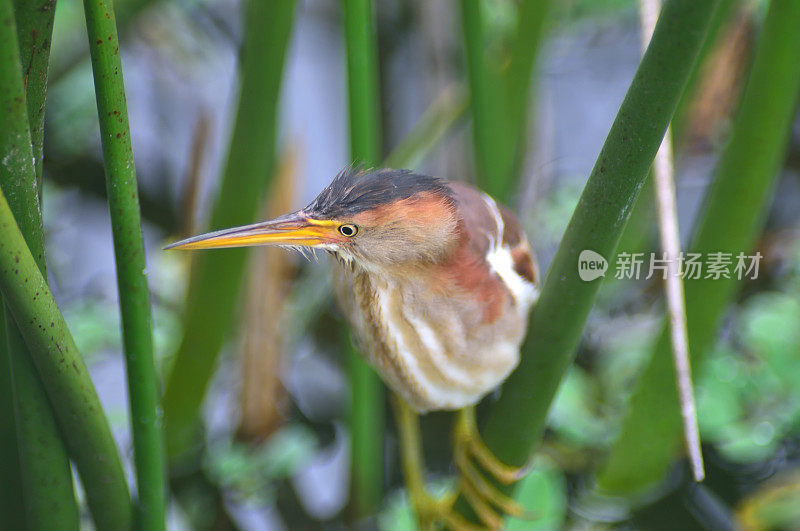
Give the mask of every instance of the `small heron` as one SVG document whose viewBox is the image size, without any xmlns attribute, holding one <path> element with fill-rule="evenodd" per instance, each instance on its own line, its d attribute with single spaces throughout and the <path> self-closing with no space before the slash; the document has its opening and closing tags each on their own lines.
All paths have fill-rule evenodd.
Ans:
<svg viewBox="0 0 800 531">
<path fill-rule="evenodd" d="M 404 170 L 347 168 L 305 208 L 271 220 L 193 237 L 170 245 L 168 249 L 203 249 L 266 245 L 327 251 L 337 259 L 337 297 L 361 345 L 361 352 L 396 395 L 395 402 L 407 488 L 421 524 L 427 527 L 436 522 L 460 529 L 468 525 L 452 508 L 454 494 L 438 500 L 429 495 L 424 486 L 417 414 L 438 410 L 458 411 L 454 432 L 454 460 L 460 473 L 457 493 L 463 494 L 486 527 L 500 527 L 503 514 L 523 515 L 523 508 L 488 483 L 485 473 L 504 483 L 515 482 L 525 471 L 500 462 L 482 442 L 475 423 L 474 405 L 488 393 L 500 386 L 519 362 L 519 348 L 526 331 L 530 308 L 537 297 L 538 266 L 516 215 L 484 193 L 467 184 L 449 181 Z"/>
</svg>

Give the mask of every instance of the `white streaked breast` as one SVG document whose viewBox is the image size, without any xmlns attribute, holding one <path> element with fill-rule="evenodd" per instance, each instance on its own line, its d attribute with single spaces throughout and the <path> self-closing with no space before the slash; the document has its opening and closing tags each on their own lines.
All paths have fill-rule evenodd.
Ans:
<svg viewBox="0 0 800 531">
<path fill-rule="evenodd" d="M 448 360 L 447 353 L 435 332 L 425 320 L 414 315 L 409 312 L 404 311 L 404 316 L 418 336 L 432 362 L 442 375 L 442 376 L 463 388 L 465 387 L 469 388 L 474 386 L 477 381 L 464 371 L 452 360 Z"/>
<path fill-rule="evenodd" d="M 381 310 L 381 317 L 386 333 L 386 337 L 394 339 L 395 343 L 393 350 L 403 371 L 403 377 L 409 379 L 403 389 L 395 389 L 419 411 L 426 411 L 432 409 L 453 409 L 463 407 L 474 403 L 480 395 L 475 389 L 464 390 L 458 386 L 454 386 L 444 379 L 435 374 L 429 374 L 423 369 L 418 361 L 418 356 L 429 357 L 427 352 L 413 352 L 410 347 L 412 341 L 406 337 L 402 326 L 394 321 L 404 317 L 392 311 L 392 290 L 378 288 L 376 293 Z"/>
</svg>

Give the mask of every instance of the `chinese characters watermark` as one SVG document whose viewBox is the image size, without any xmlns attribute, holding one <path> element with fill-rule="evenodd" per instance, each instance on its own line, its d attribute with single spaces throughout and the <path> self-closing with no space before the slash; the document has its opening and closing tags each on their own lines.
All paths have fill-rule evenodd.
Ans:
<svg viewBox="0 0 800 531">
<path fill-rule="evenodd" d="M 760 252 L 750 255 L 744 253 L 716 252 L 701 253 L 681 252 L 676 264 L 672 264 L 665 253 L 622 253 L 617 254 L 613 269 L 615 279 L 650 279 L 654 277 L 664 279 L 673 271 L 684 280 L 709 279 L 713 280 L 726 279 L 757 279 L 762 256 Z M 605 275 L 609 267 L 608 261 L 598 253 L 590 250 L 585 250 L 580 253 L 578 261 L 578 272 L 581 279 L 588 282 Z"/>
</svg>

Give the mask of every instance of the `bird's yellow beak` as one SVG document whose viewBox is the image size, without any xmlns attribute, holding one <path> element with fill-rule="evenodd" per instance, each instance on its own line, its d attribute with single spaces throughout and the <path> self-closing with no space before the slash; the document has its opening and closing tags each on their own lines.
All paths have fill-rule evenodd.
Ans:
<svg viewBox="0 0 800 531">
<path fill-rule="evenodd" d="M 329 220 L 318 220 L 308 217 L 301 212 L 295 212 L 275 219 L 259 223 L 217 231 L 193 237 L 168 245 L 164 249 L 172 249 L 189 250 L 271 245 L 295 245 L 311 247 L 324 244 L 333 244 L 338 242 L 342 239 L 337 230 L 339 223 Z"/>
</svg>

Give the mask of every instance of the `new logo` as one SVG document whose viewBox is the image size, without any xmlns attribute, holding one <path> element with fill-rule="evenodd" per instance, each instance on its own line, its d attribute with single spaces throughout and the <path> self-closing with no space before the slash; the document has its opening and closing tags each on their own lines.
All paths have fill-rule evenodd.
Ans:
<svg viewBox="0 0 800 531">
<path fill-rule="evenodd" d="M 578 258 L 578 273 L 581 280 L 589 282 L 604 276 L 608 268 L 608 261 L 602 256 L 594 251 L 586 249 L 582 251 Z"/>
</svg>

